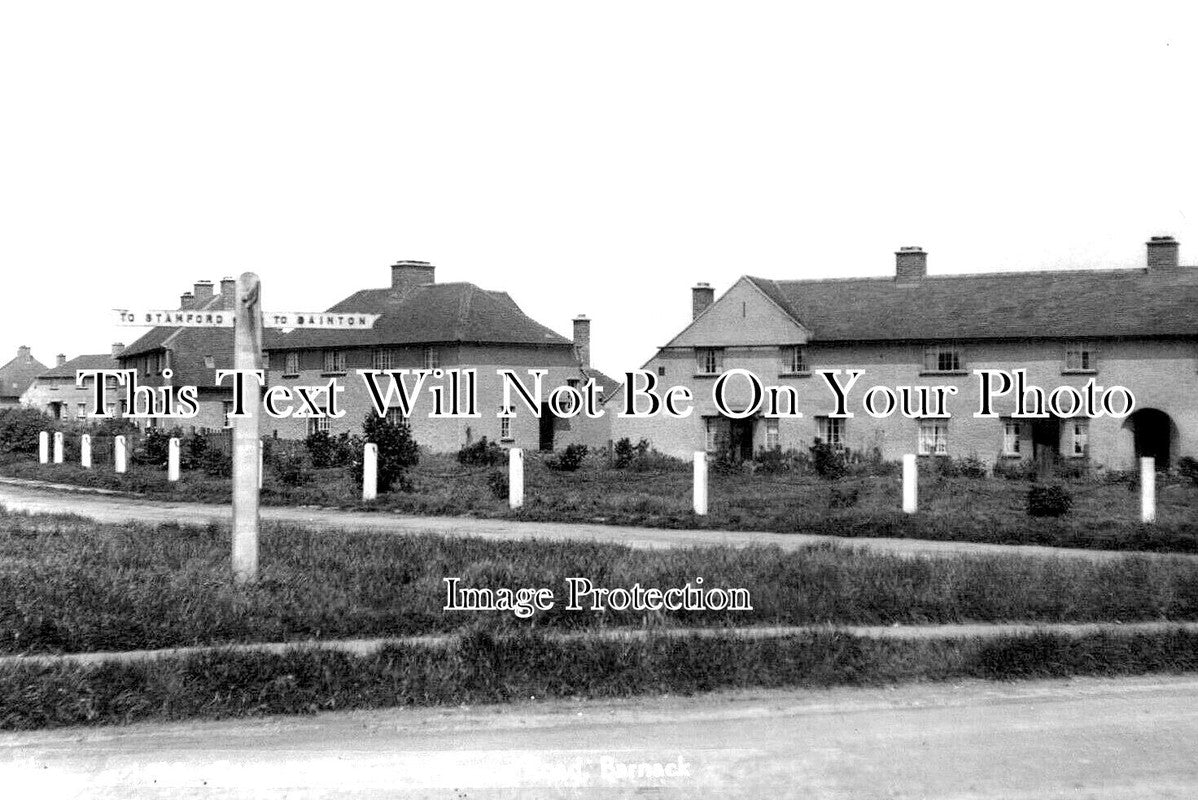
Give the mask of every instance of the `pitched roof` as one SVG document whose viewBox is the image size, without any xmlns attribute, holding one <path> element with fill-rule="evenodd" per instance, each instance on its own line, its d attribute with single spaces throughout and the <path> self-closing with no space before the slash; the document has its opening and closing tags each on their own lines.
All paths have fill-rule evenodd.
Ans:
<svg viewBox="0 0 1198 800">
<path fill-rule="evenodd" d="M 929 276 L 901 284 L 893 278 L 814 280 L 774 280 L 746 277 L 821 341 L 932 340 L 1010 338 L 1087 338 L 1198 335 L 1198 268 L 1182 267 L 1173 269 L 1017 272 L 962 275 Z"/>
<path fill-rule="evenodd" d="M 380 318 L 371 329 L 346 330 L 294 330 L 281 336 L 269 349 L 296 349 L 456 342 L 571 346 L 571 341 L 529 318 L 505 292 L 483 290 L 470 282 L 417 285 L 400 290 L 390 288 L 361 290 L 330 307 L 328 312 L 356 312 L 380 314 Z"/>
<path fill-rule="evenodd" d="M 110 353 L 102 353 L 100 354 L 86 354 L 67 361 L 62 365 L 51 368 L 37 376 L 37 380 L 54 379 L 66 379 L 75 380 L 77 370 L 113 369 L 117 367 L 117 359 Z"/>
<path fill-rule="evenodd" d="M 0 398 L 11 399 L 18 399 L 38 375 L 48 368 L 30 354 L 19 355 L 0 367 Z"/>
</svg>

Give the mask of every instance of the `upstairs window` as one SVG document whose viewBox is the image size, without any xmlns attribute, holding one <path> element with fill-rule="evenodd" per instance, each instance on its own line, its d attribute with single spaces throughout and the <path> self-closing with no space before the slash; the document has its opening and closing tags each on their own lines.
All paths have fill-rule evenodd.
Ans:
<svg viewBox="0 0 1198 800">
<path fill-rule="evenodd" d="M 427 370 L 432 370 L 440 368 L 441 362 L 439 350 L 431 347 L 424 348 L 423 359 L 423 368 Z"/>
<path fill-rule="evenodd" d="M 965 363 L 962 351 L 959 347 L 939 345 L 925 349 L 924 356 L 923 371 L 931 373 L 956 373 L 963 372 Z"/>
<path fill-rule="evenodd" d="M 393 362 L 393 352 L 387 349 L 379 348 L 372 351 L 372 368 L 376 370 L 386 371 L 394 369 Z"/>
<path fill-rule="evenodd" d="M 336 350 L 325 350 L 323 353 L 323 373 L 344 373 L 346 370 L 346 360 L 344 351 Z"/>
<path fill-rule="evenodd" d="M 287 375 L 298 375 L 300 371 L 300 355 L 298 351 L 286 352 L 284 366 L 284 373 Z"/>
<path fill-rule="evenodd" d="M 1081 344 L 1067 346 L 1065 360 L 1065 372 L 1097 372 L 1096 354 L 1092 346 Z"/>
<path fill-rule="evenodd" d="M 782 373 L 805 373 L 809 371 L 805 349 L 804 347 L 795 345 L 782 348 Z"/>
<path fill-rule="evenodd" d="M 696 358 L 698 374 L 705 375 L 710 375 L 719 374 L 722 370 L 722 362 L 723 352 L 721 348 L 698 348 L 696 351 Z"/>
</svg>

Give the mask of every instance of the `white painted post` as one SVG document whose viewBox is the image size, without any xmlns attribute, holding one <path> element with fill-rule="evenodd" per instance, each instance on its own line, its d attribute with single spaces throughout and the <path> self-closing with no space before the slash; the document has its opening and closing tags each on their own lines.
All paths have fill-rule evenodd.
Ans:
<svg viewBox="0 0 1198 800">
<path fill-rule="evenodd" d="M 119 474 L 124 474 L 127 470 L 127 450 L 126 437 L 122 435 L 114 437 L 114 471 Z"/>
<path fill-rule="evenodd" d="M 708 515 L 708 482 L 707 453 L 703 451 L 694 451 L 693 474 L 693 503 L 694 513 L 698 515 Z"/>
<path fill-rule="evenodd" d="M 62 432 L 55 432 L 53 435 L 53 463 L 58 464 L 62 464 L 64 460 L 64 441 Z"/>
<path fill-rule="evenodd" d="M 243 583 L 255 580 L 258 572 L 259 482 L 257 448 L 260 441 L 260 385 L 248 374 L 242 384 L 241 403 L 248 415 L 233 418 L 233 537 L 232 560 L 235 579 Z M 262 319 L 260 297 L 260 281 L 255 273 L 245 272 L 237 281 L 234 326 L 234 369 L 247 372 L 262 368 Z"/>
<path fill-rule="evenodd" d="M 262 490 L 264 482 L 264 443 L 259 439 L 258 446 L 258 488 Z"/>
<path fill-rule="evenodd" d="M 168 481 L 173 482 L 179 481 L 180 477 L 180 443 L 178 437 L 173 437 L 169 439 L 168 448 Z"/>
<path fill-rule="evenodd" d="M 81 467 L 89 470 L 92 466 L 91 439 L 90 434 L 82 434 L 80 441 L 80 459 Z"/>
<path fill-rule="evenodd" d="M 50 460 L 50 434 L 46 431 L 39 432 L 39 464 L 48 464 Z"/>
<path fill-rule="evenodd" d="M 523 452 L 521 448 L 510 448 L 509 453 L 509 508 L 514 509 L 522 507 L 524 503 L 524 471 Z"/>
<path fill-rule="evenodd" d="M 363 475 L 362 498 L 365 502 L 377 499 L 377 443 L 365 443 L 363 454 Z"/>
<path fill-rule="evenodd" d="M 904 513 L 915 513 L 917 509 L 918 485 L 917 458 L 915 454 L 904 454 L 902 458 L 902 470 L 903 490 L 902 509 Z"/>
<path fill-rule="evenodd" d="M 1156 514 L 1155 489 L 1155 461 L 1153 457 L 1141 457 L 1140 462 L 1141 502 L 1141 521 L 1145 523 L 1154 523 Z"/>
</svg>

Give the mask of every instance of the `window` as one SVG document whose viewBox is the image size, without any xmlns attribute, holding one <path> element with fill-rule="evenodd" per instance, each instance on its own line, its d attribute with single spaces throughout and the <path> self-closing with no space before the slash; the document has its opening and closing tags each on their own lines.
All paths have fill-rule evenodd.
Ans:
<svg viewBox="0 0 1198 800">
<path fill-rule="evenodd" d="M 1070 372 L 1097 372 L 1096 354 L 1092 347 L 1085 345 L 1071 345 L 1066 348 L 1065 371 Z"/>
<path fill-rule="evenodd" d="M 926 419 L 919 422 L 919 432 L 918 455 L 947 455 L 947 420 L 937 419 Z"/>
<path fill-rule="evenodd" d="M 800 346 L 790 346 L 782 348 L 782 373 L 805 373 L 809 371 L 809 367 L 807 363 L 805 348 Z"/>
<path fill-rule="evenodd" d="M 714 452 L 718 449 L 719 429 L 718 420 L 712 416 L 705 419 L 705 450 L 710 453 Z"/>
<path fill-rule="evenodd" d="M 722 370 L 722 359 L 723 351 L 719 348 L 697 348 L 696 355 L 698 373 L 704 375 L 719 374 Z"/>
<path fill-rule="evenodd" d="M 424 349 L 423 359 L 424 369 L 429 370 L 439 369 L 441 364 L 439 350 L 429 347 Z"/>
<path fill-rule="evenodd" d="M 765 419 L 765 448 L 768 450 L 780 449 L 779 424 L 779 419 Z"/>
<path fill-rule="evenodd" d="M 580 379 L 574 378 L 568 378 L 566 381 L 567 386 L 571 388 L 577 389 L 580 385 Z"/>
<path fill-rule="evenodd" d="M 271 366 L 271 356 L 269 351 L 264 351 L 262 359 L 262 368 L 265 370 L 270 370 Z"/>
<path fill-rule="evenodd" d="M 376 370 L 385 371 L 393 369 L 393 353 L 391 350 L 379 348 L 374 350 L 372 354 L 372 368 Z"/>
<path fill-rule="evenodd" d="M 308 436 L 320 432 L 329 432 L 330 428 L 330 419 L 326 416 L 309 417 L 307 426 L 308 430 Z"/>
<path fill-rule="evenodd" d="M 511 417 L 500 417 L 500 441 L 512 441 L 513 439 L 511 431 Z"/>
<path fill-rule="evenodd" d="M 334 350 L 325 350 L 323 353 L 323 373 L 345 373 L 345 355 L 344 351 Z"/>
<path fill-rule="evenodd" d="M 298 375 L 300 371 L 300 355 L 298 351 L 286 352 L 284 364 L 284 374 L 289 375 Z"/>
<path fill-rule="evenodd" d="M 947 346 L 936 346 L 925 349 L 923 371 L 928 372 L 956 373 L 964 371 L 964 359 L 961 349 Z"/>
<path fill-rule="evenodd" d="M 204 356 L 204 364 L 205 368 L 210 369 L 215 368 L 215 363 L 214 356 L 210 355 Z"/>
<path fill-rule="evenodd" d="M 664 365 L 659 365 L 657 368 L 657 375 L 660 377 L 664 377 L 666 374 L 666 369 Z"/>
<path fill-rule="evenodd" d="M 1074 419 L 1068 421 L 1070 436 L 1071 440 L 1069 454 L 1072 457 L 1083 457 L 1087 455 L 1088 439 L 1088 419 Z"/>
<path fill-rule="evenodd" d="M 1003 420 L 1003 441 L 1002 454 L 1005 456 L 1021 456 L 1021 440 L 1023 437 L 1023 423 L 1011 419 Z"/>
<path fill-rule="evenodd" d="M 233 413 L 234 407 L 234 401 L 228 400 L 223 402 L 224 427 L 229 428 L 233 427 L 233 419 L 229 416 Z"/>
<path fill-rule="evenodd" d="M 817 435 L 820 440 L 838 449 L 842 449 L 845 445 L 845 425 L 847 420 L 842 418 L 822 417 L 817 417 Z"/>
<path fill-rule="evenodd" d="M 398 426 L 404 424 L 406 420 L 402 413 L 402 409 L 398 407 L 388 408 L 385 418 L 390 425 Z"/>
<path fill-rule="evenodd" d="M 86 403 L 77 403 L 77 412 L 76 414 L 77 418 L 82 419 L 86 417 Z"/>
</svg>

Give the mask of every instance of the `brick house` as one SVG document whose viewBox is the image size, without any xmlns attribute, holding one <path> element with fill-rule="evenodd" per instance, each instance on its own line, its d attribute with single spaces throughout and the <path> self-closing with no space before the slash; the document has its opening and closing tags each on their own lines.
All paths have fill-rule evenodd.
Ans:
<svg viewBox="0 0 1198 800">
<path fill-rule="evenodd" d="M 94 400 L 94 388 L 80 388 L 76 382 L 77 370 L 118 369 L 118 357 L 124 346 L 120 343 L 114 343 L 110 353 L 86 354 L 69 360 L 61 354 L 57 357 L 56 366 L 41 373 L 21 396 L 21 405 L 36 408 L 54 419 L 62 420 L 73 419 L 86 422 Z M 119 399 L 115 387 L 108 383 L 106 408 L 111 416 L 116 414 Z"/>
<path fill-rule="evenodd" d="M 21 397 L 39 374 L 46 371 L 47 367 L 31 355 L 31 349 L 25 345 L 18 348 L 16 357 L 0 367 L 0 408 L 13 408 L 21 406 Z"/>
<path fill-rule="evenodd" d="M 1153 455 L 1162 466 L 1198 450 L 1198 268 L 1179 266 L 1178 243 L 1171 237 L 1154 237 L 1147 244 L 1147 266 L 1137 269 L 1021 272 L 959 275 L 927 275 L 927 254 L 920 248 L 901 248 L 891 277 L 820 280 L 773 280 L 744 276 L 716 301 L 711 287 L 701 283 L 692 290 L 693 321 L 646 364 L 663 386 L 686 385 L 695 393 L 694 412 L 690 418 L 613 419 L 613 437 L 645 438 L 662 451 L 683 457 L 700 448 L 748 459 L 763 448 L 806 449 L 816 438 L 893 461 L 908 452 L 978 458 L 987 463 L 1019 459 L 1089 459 L 1094 466 L 1127 470 L 1139 455 Z M 1081 388 L 1091 379 L 1101 386 L 1126 386 L 1136 397 L 1136 410 L 1129 417 L 1013 419 L 1015 391 L 995 401 L 999 418 L 974 418 L 980 397 L 977 369 L 1027 370 L 1028 383 L 1050 390 L 1063 384 Z M 712 385 L 720 373 L 735 368 L 751 370 L 767 385 L 793 386 L 803 418 L 768 418 L 760 413 L 738 420 L 719 413 L 712 403 Z M 876 420 L 862 411 L 861 396 L 872 386 L 956 384 L 950 419 L 910 418 L 898 414 Z M 834 395 L 816 370 L 863 370 L 848 406 L 853 418 L 833 418 Z M 751 391 L 743 380 L 729 393 L 735 413 L 749 408 Z M 623 407 L 618 398 L 612 398 L 609 414 Z"/>
<path fill-rule="evenodd" d="M 531 389 L 530 369 L 545 369 L 544 396 L 556 385 L 583 385 L 590 377 L 609 390 L 616 384 L 590 366 L 590 320 L 580 317 L 574 320 L 573 341 L 527 317 L 507 293 L 481 289 L 468 282 L 436 283 L 434 265 L 416 261 L 401 261 L 392 266 L 389 287 L 360 290 L 329 308 L 329 312 L 358 312 L 382 315 L 372 328 L 355 330 L 294 329 L 281 335 L 268 349 L 271 385 L 300 386 L 324 385 L 334 377 L 344 388 L 337 405 L 346 412 L 342 418 L 263 418 L 264 434 L 299 439 L 315 431 L 360 433 L 366 413 L 375 413 L 368 391 L 357 369 L 477 369 L 478 419 L 429 419 L 432 406 L 426 387 L 446 383 L 446 379 L 430 378 L 409 419 L 415 441 L 434 451 L 451 452 L 484 436 L 508 446 L 547 450 L 573 443 L 606 444 L 610 430 L 608 419 L 559 419 L 546 413 L 539 420 L 521 404 L 510 421 L 497 418 L 503 396 L 497 368 L 514 369 Z M 393 404 L 389 416 L 399 420 L 401 412 Z"/>
</svg>

